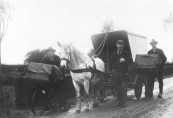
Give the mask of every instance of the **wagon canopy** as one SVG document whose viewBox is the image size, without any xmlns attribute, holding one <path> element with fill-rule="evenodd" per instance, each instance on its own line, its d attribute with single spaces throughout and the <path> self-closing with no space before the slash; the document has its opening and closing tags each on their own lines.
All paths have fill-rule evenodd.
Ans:
<svg viewBox="0 0 173 118">
<path fill-rule="evenodd" d="M 115 51 L 117 49 L 116 45 L 116 41 L 119 40 L 123 40 L 125 43 L 124 49 L 130 52 L 134 63 L 136 54 L 147 54 L 147 41 L 146 37 L 140 35 L 125 31 L 126 30 L 119 30 L 121 31 L 108 32 L 107 36 L 106 38 L 106 33 L 95 34 L 91 36 L 92 43 L 96 53 L 100 59 L 101 58 L 106 64 L 108 60 L 109 62 L 112 52 Z"/>
</svg>

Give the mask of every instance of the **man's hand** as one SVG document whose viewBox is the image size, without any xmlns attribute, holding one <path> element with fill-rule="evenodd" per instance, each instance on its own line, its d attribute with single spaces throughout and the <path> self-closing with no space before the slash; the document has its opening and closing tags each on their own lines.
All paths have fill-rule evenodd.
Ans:
<svg viewBox="0 0 173 118">
<path fill-rule="evenodd" d="M 125 59 L 124 58 L 120 58 L 120 63 L 125 62 Z"/>
</svg>

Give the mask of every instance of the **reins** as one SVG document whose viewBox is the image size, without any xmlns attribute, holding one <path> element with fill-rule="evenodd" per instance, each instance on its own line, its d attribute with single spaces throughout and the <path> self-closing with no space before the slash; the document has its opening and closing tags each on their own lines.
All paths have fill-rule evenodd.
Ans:
<svg viewBox="0 0 173 118">
<path fill-rule="evenodd" d="M 94 51 L 90 53 L 89 53 L 89 55 L 92 55 L 95 54 L 100 48 L 101 47 L 101 50 L 99 51 L 96 56 L 100 55 L 100 53 L 102 52 L 104 46 L 107 38 L 107 34 L 108 34 L 108 32 L 106 32 L 106 34 L 101 44 L 99 45 L 99 47 Z M 101 47 L 102 46 L 102 47 Z"/>
<path fill-rule="evenodd" d="M 100 53 L 101 53 L 104 47 L 107 37 L 108 32 L 107 31 L 105 36 L 101 44 L 99 46 L 94 52 L 89 53 L 90 55 L 95 54 L 100 48 L 101 47 L 101 50 L 97 54 L 96 56 L 100 55 Z M 86 68 L 87 68 L 87 65 L 92 60 L 94 62 L 92 59 L 94 58 L 91 59 L 91 60 L 84 64 L 86 65 Z M 81 69 L 82 71 L 86 69 Z M 81 68 L 85 66 L 80 67 Z M 79 69 L 76 69 L 79 70 Z M 101 46 L 102 46 L 102 47 Z M 107 57 L 108 58 L 108 57 Z M 77 71 L 78 72 L 78 71 Z M 80 72 L 80 71 L 79 71 Z"/>
<path fill-rule="evenodd" d="M 70 71 L 77 73 L 79 73 L 81 69 L 81 72 L 84 72 L 84 70 L 88 70 L 87 66 L 92 60 L 93 62 L 94 63 L 95 62 L 94 59 L 90 59 L 87 63 L 84 63 L 84 65 L 80 67 L 78 68 L 80 69 L 75 69 L 75 70 L 69 65 L 71 64 L 69 64 L 72 57 L 71 56 L 71 51 L 70 47 L 68 47 L 70 51 L 70 59 L 69 60 L 64 57 L 63 57 L 60 59 L 66 61 L 68 66 L 70 67 Z M 85 68 L 82 67 L 87 67 Z M 93 65 L 94 65 L 94 64 L 93 64 Z"/>
<path fill-rule="evenodd" d="M 90 72 L 92 71 L 93 73 L 93 69 L 96 69 L 95 61 L 92 57 L 87 63 L 84 63 L 84 66 L 79 67 L 79 69 L 74 69 L 69 65 L 71 64 L 69 64 L 72 57 L 71 56 L 71 51 L 70 47 L 68 47 L 70 51 L 70 59 L 65 59 L 67 58 L 63 57 L 60 59 L 66 61 L 68 66 L 70 67 L 70 71 L 74 72 L 75 73 Z M 94 52 L 88 54 L 93 54 L 96 53 L 101 47 L 101 49 L 97 54 L 96 56 L 100 55 L 100 54 L 102 51 L 104 47 L 107 37 L 108 32 L 106 32 L 106 34 L 102 42 L 99 46 Z M 93 62 L 93 68 L 91 67 L 88 68 L 87 66 L 92 60 Z M 84 67 L 86 68 L 83 68 Z"/>
</svg>

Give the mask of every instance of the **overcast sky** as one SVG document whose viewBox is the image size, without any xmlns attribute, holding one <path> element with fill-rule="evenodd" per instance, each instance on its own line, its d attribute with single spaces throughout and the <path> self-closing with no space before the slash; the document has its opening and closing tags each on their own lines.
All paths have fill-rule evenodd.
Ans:
<svg viewBox="0 0 173 118">
<path fill-rule="evenodd" d="M 7 64 L 23 64 L 24 59 L 27 52 L 38 48 L 43 49 L 47 48 L 51 46 L 57 50 L 58 53 L 58 47 L 56 43 L 57 41 L 61 42 L 66 43 L 73 41 L 83 50 L 87 49 L 92 47 L 90 38 L 92 34 L 100 33 L 103 23 L 107 20 L 113 20 L 114 22 L 115 30 L 126 30 L 140 34 L 146 36 L 149 43 L 152 38 L 158 40 L 158 47 L 163 49 L 170 62 L 173 57 L 173 35 L 163 29 L 163 21 L 173 10 L 173 0 L 11 0 L 10 3 L 14 6 L 13 19 L 10 23 L 7 33 L 4 38 L 2 42 L 2 63 Z M 145 44 L 148 45 L 148 49 L 150 49 L 151 45 Z"/>
</svg>

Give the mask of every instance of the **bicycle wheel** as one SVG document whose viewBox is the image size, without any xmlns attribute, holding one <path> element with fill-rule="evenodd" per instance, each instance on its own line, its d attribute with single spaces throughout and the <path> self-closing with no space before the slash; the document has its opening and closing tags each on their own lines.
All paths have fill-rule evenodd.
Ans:
<svg viewBox="0 0 173 118">
<path fill-rule="evenodd" d="M 42 115 L 43 114 L 45 110 L 46 104 L 48 104 L 46 99 L 47 99 L 46 95 L 46 91 L 43 89 L 37 89 L 34 93 L 32 99 L 32 111 L 34 115 Z"/>
</svg>

